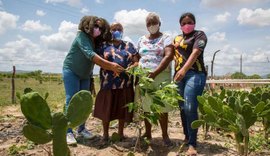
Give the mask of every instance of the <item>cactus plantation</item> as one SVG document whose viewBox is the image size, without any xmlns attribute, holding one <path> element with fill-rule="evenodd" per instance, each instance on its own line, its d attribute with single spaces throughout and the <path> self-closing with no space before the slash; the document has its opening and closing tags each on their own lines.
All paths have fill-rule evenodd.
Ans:
<svg viewBox="0 0 270 156">
<path fill-rule="evenodd" d="M 45 144 L 51 141 L 53 142 L 53 152 L 54 156 L 69 156 L 70 152 L 66 140 L 66 134 L 68 128 L 73 128 L 85 122 L 92 110 L 93 100 L 90 92 L 86 91 L 81 91 L 75 94 L 70 101 L 69 106 L 66 110 L 66 113 L 60 112 L 52 113 L 46 101 L 48 95 L 47 93 L 45 99 L 36 92 L 35 92 L 30 89 L 26 89 L 25 94 L 21 96 L 17 95 L 20 98 L 21 110 L 28 122 L 23 128 L 23 133 L 26 138 L 38 144 Z"/>
</svg>

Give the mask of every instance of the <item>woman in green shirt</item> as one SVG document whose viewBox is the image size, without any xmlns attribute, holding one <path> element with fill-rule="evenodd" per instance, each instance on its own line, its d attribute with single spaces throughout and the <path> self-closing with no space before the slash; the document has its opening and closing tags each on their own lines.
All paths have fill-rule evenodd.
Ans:
<svg viewBox="0 0 270 156">
<path fill-rule="evenodd" d="M 79 30 L 64 61 L 63 68 L 63 76 L 64 84 L 66 95 L 66 109 L 72 96 L 76 93 L 81 90 L 89 90 L 89 83 L 90 85 L 89 74 L 93 71 L 94 63 L 100 66 L 104 69 L 110 70 L 116 73 L 122 72 L 125 69 L 116 63 L 110 62 L 101 58 L 95 51 L 102 42 L 107 41 L 111 39 L 110 28 L 109 24 L 105 19 L 94 16 L 84 16 L 81 20 L 78 28 Z M 85 138 L 89 139 L 93 138 L 93 134 L 86 130 L 84 123 L 78 127 L 78 134 Z M 75 139 L 73 134 L 72 129 L 69 129 L 67 135 L 67 144 L 75 144 L 77 143 Z"/>
</svg>

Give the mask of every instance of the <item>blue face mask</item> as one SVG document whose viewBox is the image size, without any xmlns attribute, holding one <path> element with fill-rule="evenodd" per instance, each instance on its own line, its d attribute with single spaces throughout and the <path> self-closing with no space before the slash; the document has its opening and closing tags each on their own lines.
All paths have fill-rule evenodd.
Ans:
<svg viewBox="0 0 270 156">
<path fill-rule="evenodd" d="M 112 31 L 112 38 L 115 40 L 121 40 L 123 35 L 123 32 L 119 31 Z"/>
</svg>

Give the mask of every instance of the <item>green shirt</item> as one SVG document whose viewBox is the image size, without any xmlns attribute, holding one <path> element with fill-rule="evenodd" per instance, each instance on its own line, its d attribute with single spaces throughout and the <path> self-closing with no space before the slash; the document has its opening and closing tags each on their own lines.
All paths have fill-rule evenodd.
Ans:
<svg viewBox="0 0 270 156">
<path fill-rule="evenodd" d="M 69 69 L 72 71 L 82 79 L 88 79 L 90 74 L 93 71 L 94 63 L 92 60 L 93 58 L 96 54 L 94 51 L 93 46 L 93 44 L 91 40 L 85 32 L 79 31 L 71 46 L 71 47 L 64 61 L 63 68 L 68 69 Z"/>
</svg>

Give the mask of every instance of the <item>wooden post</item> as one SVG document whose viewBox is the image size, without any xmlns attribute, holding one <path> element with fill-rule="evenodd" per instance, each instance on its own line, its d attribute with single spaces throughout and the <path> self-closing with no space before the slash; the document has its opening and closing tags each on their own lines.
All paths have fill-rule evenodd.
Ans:
<svg viewBox="0 0 270 156">
<path fill-rule="evenodd" d="M 12 79 L 12 104 L 15 104 L 15 79 L 14 81 L 15 75 L 15 70 L 16 72 L 15 66 L 13 66 L 13 70 Z"/>
</svg>

